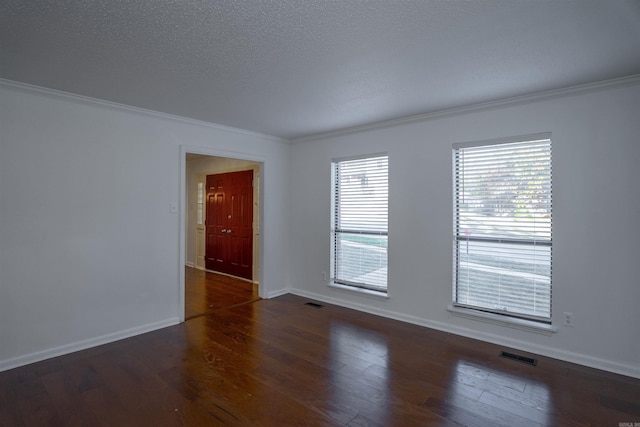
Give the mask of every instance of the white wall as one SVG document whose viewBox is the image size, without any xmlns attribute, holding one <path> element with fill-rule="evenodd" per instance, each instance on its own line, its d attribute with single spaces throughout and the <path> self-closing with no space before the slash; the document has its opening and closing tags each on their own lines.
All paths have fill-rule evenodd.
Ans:
<svg viewBox="0 0 640 427">
<path fill-rule="evenodd" d="M 175 323 L 180 319 L 180 215 L 170 212 L 172 202 L 180 205 L 182 162 L 181 146 L 202 147 L 203 151 L 225 152 L 239 158 L 259 158 L 263 160 L 264 217 L 263 238 L 265 267 L 261 273 L 261 293 L 278 293 L 287 287 L 288 251 L 288 187 L 289 146 L 274 138 L 72 97 L 34 90 L 0 81 L 0 370 Z"/>
<path fill-rule="evenodd" d="M 399 125 L 368 130 L 299 143 L 292 146 L 292 257 L 291 282 L 296 293 L 550 356 L 640 377 L 640 276 L 637 271 L 640 258 L 640 82 L 634 84 L 518 103 Z M 452 170 L 451 152 L 453 143 L 529 134 L 551 131 L 553 146 L 553 323 L 559 328 L 557 333 L 545 335 L 450 315 L 447 309 L 452 297 Z M 389 248 L 389 300 L 382 300 L 330 288 L 323 281 L 321 272 L 330 272 L 330 163 L 332 158 L 385 151 L 389 153 L 390 193 Z M 574 313 L 575 327 L 562 326 L 562 312 Z"/>
</svg>

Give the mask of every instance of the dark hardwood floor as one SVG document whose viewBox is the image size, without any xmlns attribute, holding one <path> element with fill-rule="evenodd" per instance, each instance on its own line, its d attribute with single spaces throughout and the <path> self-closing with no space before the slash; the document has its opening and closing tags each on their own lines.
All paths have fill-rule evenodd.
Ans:
<svg viewBox="0 0 640 427">
<path fill-rule="evenodd" d="M 240 304 L 255 301 L 259 299 L 257 285 L 245 280 L 188 267 L 185 267 L 185 319 L 189 319 L 207 314 L 217 310 L 228 308 Z"/>
<path fill-rule="evenodd" d="M 448 426 L 459 425 L 482 426 L 617 426 L 621 423 L 640 422 L 640 380 L 537 356 L 537 367 L 498 357 L 498 353 L 505 348 L 327 304 L 320 308 L 307 305 L 308 299 L 287 295 L 269 300 L 261 300 L 214 311 L 168 328 L 0 373 L 0 426 L 218 426 Z"/>
</svg>

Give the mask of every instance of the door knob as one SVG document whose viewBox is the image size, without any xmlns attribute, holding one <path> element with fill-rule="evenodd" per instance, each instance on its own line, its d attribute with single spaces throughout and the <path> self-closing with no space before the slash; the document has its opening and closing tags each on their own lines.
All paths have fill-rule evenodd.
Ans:
<svg viewBox="0 0 640 427">
<path fill-rule="evenodd" d="M 221 232 L 224 233 L 228 230 L 225 229 L 222 229 Z"/>
<path fill-rule="evenodd" d="M 232 230 L 230 229 L 226 231 L 228 232 L 226 233 L 230 234 Z"/>
</svg>

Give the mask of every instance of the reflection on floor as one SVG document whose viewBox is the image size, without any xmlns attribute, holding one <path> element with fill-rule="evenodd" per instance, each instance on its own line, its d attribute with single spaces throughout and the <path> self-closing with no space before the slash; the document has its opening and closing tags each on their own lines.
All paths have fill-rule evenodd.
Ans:
<svg viewBox="0 0 640 427">
<path fill-rule="evenodd" d="M 205 315 L 214 311 L 253 301 L 259 299 L 257 285 L 247 281 L 224 275 L 205 271 L 189 267 L 185 267 L 185 319 L 189 319 L 200 316 Z"/>
</svg>

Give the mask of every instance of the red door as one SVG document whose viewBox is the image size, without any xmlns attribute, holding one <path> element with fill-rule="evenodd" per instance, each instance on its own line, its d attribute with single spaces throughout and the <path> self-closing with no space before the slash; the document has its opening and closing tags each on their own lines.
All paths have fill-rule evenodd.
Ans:
<svg viewBox="0 0 640 427">
<path fill-rule="evenodd" d="M 253 216 L 253 170 L 212 175 L 207 176 L 206 238 L 205 261 L 205 268 L 252 280 L 252 252 L 253 234 L 252 230 Z"/>
<path fill-rule="evenodd" d="M 206 201 L 206 216 L 205 223 L 206 235 L 205 258 L 205 268 L 216 271 L 227 272 L 225 263 L 227 258 L 226 231 L 226 215 L 224 214 L 225 206 L 225 188 L 224 175 L 209 175 L 206 181 L 207 194 Z"/>
</svg>

